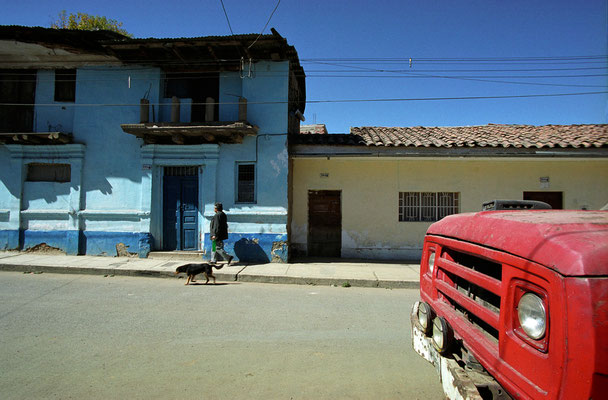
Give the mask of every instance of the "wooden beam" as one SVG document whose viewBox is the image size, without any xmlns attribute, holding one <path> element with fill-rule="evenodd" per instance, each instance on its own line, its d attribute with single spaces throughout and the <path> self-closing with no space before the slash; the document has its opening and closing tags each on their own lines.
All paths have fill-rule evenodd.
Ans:
<svg viewBox="0 0 608 400">
<path fill-rule="evenodd" d="M 148 144 L 156 144 L 158 141 L 156 136 L 154 135 L 142 135 L 141 137 L 143 138 L 145 143 Z"/>
<path fill-rule="evenodd" d="M 216 54 L 212 47 L 211 46 L 207 46 L 207 48 L 209 52 L 214 59 L 215 61 L 219 61 L 219 59 Z"/>
<path fill-rule="evenodd" d="M 172 141 L 177 144 L 183 145 L 185 143 L 185 139 L 183 135 L 179 134 L 172 134 L 171 137 Z"/>
<path fill-rule="evenodd" d="M 203 133 L 202 136 L 209 142 L 215 142 L 216 140 L 216 136 L 210 133 Z"/>
</svg>

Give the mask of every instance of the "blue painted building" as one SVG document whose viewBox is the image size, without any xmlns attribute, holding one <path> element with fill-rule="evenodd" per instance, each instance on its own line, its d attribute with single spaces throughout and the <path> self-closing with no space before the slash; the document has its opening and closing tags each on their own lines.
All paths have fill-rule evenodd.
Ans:
<svg viewBox="0 0 608 400">
<path fill-rule="evenodd" d="M 107 31 L 87 32 L 0 25 L 0 249 L 28 249 L 43 245 L 62 250 L 68 254 L 117 255 L 117 247 L 145 258 L 153 250 L 205 251 L 205 259 L 210 255 L 209 225 L 215 202 L 222 202 L 230 225 L 226 249 L 243 262 L 287 261 L 288 191 L 288 136 L 299 129 L 298 111 L 305 111 L 305 77 L 295 49 L 275 31 L 270 35 L 250 35 L 170 39 L 132 39 Z"/>
</svg>

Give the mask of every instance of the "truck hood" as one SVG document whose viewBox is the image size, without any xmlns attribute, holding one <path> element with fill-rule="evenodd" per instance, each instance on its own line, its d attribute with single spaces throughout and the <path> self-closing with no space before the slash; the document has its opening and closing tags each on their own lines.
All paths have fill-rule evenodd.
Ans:
<svg viewBox="0 0 608 400">
<path fill-rule="evenodd" d="M 528 211 L 492 211 L 451 215 L 435 223 L 428 229 L 427 234 L 448 237 L 477 244 L 510 253 L 546 266 L 565 276 L 608 276 L 608 211 L 533 210 Z"/>
</svg>

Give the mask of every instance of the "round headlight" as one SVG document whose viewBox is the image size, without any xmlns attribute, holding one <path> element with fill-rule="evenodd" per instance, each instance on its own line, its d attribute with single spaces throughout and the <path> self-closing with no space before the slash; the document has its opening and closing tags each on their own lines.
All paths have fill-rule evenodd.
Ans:
<svg viewBox="0 0 608 400">
<path fill-rule="evenodd" d="M 538 295 L 528 292 L 521 297 L 518 304 L 518 315 L 520 324 L 525 333 L 532 339 L 537 340 L 541 339 L 545 335 L 547 318 L 545 305 L 542 299 Z"/>
<path fill-rule="evenodd" d="M 438 317 L 433 320 L 433 331 L 432 338 L 433 344 L 437 351 L 442 355 L 446 354 L 450 344 L 450 334 L 451 334 L 449 326 L 446 320 L 442 317 Z"/>
<path fill-rule="evenodd" d="M 435 260 L 435 252 L 431 252 L 429 255 L 428 260 L 428 268 L 431 274 L 433 273 L 434 264 Z"/>
<path fill-rule="evenodd" d="M 431 320 L 431 310 L 430 306 L 426 303 L 420 302 L 418 306 L 418 310 L 417 315 L 419 324 L 425 334 L 429 334 L 432 323 Z"/>
</svg>

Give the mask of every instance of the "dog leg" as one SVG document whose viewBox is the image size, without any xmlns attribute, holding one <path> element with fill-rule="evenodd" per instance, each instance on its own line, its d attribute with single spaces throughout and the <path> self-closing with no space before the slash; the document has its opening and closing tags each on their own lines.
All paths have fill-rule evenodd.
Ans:
<svg viewBox="0 0 608 400">
<path fill-rule="evenodd" d="M 209 277 L 207 273 L 205 272 L 204 271 L 204 275 L 206 279 L 205 285 L 208 284 L 209 280 Z"/>
<path fill-rule="evenodd" d="M 191 279 L 191 277 L 192 276 L 188 275 L 187 280 L 185 284 L 186 285 L 188 285 Z"/>
</svg>

